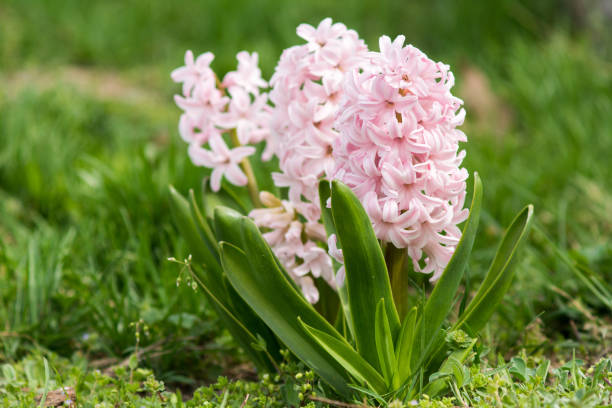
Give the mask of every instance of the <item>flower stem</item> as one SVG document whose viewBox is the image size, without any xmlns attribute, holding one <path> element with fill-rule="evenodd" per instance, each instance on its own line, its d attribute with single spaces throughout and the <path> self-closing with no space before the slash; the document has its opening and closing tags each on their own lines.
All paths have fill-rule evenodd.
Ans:
<svg viewBox="0 0 612 408">
<path fill-rule="evenodd" d="M 409 309 L 408 293 L 409 285 L 409 279 L 404 267 L 407 257 L 407 250 L 404 248 L 397 248 L 392 244 L 388 242 L 385 252 L 385 258 L 390 276 L 391 285 L 393 297 L 398 313 L 401 320 L 408 313 Z"/>
<path fill-rule="evenodd" d="M 256 179 L 251 165 L 247 156 L 240 163 L 243 170 L 248 180 L 247 184 L 247 188 L 252 202 L 255 207 L 261 207 L 261 203 L 259 197 L 259 192 Z M 237 136 L 236 129 L 232 129 L 230 133 L 231 142 L 235 147 L 242 146 Z"/>
</svg>

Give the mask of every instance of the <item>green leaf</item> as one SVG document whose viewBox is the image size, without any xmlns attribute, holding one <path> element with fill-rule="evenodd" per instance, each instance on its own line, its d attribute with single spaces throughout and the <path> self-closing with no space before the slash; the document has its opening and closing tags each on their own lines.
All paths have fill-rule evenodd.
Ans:
<svg viewBox="0 0 612 408">
<path fill-rule="evenodd" d="M 204 240 L 197 227 L 194 221 L 188 201 L 170 185 L 170 203 L 171 211 L 177 227 L 181 235 L 186 241 L 194 263 L 205 268 L 205 273 L 203 279 L 206 284 L 219 299 L 223 302 L 227 300 L 227 292 L 223 284 L 221 266 L 214 254 Z"/>
<path fill-rule="evenodd" d="M 225 271 L 224 282 L 226 282 L 228 297 L 227 303 L 231 305 L 236 316 L 254 333 L 261 335 L 269 346 L 268 349 L 277 361 L 281 361 L 280 350 L 280 346 L 273 334 L 264 322 L 239 295 L 227 280 L 227 271 Z M 241 222 L 244 217 L 238 212 L 226 207 L 217 207 L 214 212 L 214 221 L 215 235 L 218 241 L 224 241 L 236 246 L 242 246 L 242 239 Z"/>
<path fill-rule="evenodd" d="M 230 297 L 229 289 L 233 293 L 233 289 L 227 287 L 225 283 L 221 265 L 212 251 L 211 246 L 207 245 L 196 224 L 192 215 L 192 211 L 186 199 L 172 187 L 170 187 L 170 206 L 173 217 L 181 235 L 187 242 L 194 264 L 194 268 L 199 284 L 203 289 L 220 318 L 233 336 L 249 355 L 260 370 L 269 371 L 274 371 L 275 367 L 269 359 L 252 348 L 251 344 L 256 341 L 255 335 L 244 326 L 241 321 L 252 323 L 251 328 L 257 328 L 262 336 L 269 337 L 265 331 L 269 331 L 265 325 L 254 323 L 248 314 L 235 309 Z"/>
<path fill-rule="evenodd" d="M 215 209 L 214 214 L 214 218 L 215 234 L 218 241 L 224 241 L 243 249 L 242 240 L 242 221 L 245 217 L 238 212 L 230 208 L 220 206 Z M 287 273 L 276 256 L 272 252 L 272 255 L 279 269 L 293 288 L 298 291 L 300 296 L 303 296 L 301 291 L 293 279 Z"/>
<path fill-rule="evenodd" d="M 326 180 L 321 180 L 319 184 L 319 194 L 321 213 L 321 218 L 325 227 L 327 236 L 330 236 L 336 234 L 336 229 L 331 209 L 327 207 L 327 202 L 331 195 L 330 182 Z M 347 290 L 346 279 L 343 285 L 338 288 L 338 295 L 346 321 L 347 321 L 349 330 L 352 336 L 354 336 L 353 321 L 351 315 L 350 307 L 348 299 L 348 288 Z M 335 259 L 332 259 L 334 273 L 337 273 L 341 266 Z"/>
<path fill-rule="evenodd" d="M 397 375 L 396 364 L 393 342 L 393 337 L 391 333 L 388 320 L 386 314 L 385 299 L 381 297 L 376 309 L 375 341 L 378 353 L 379 363 L 387 385 L 395 388 L 399 386 L 399 376 Z"/>
<path fill-rule="evenodd" d="M 196 222 L 197 227 L 205 241 L 210 250 L 215 254 L 218 259 L 219 256 L 219 250 L 217 242 L 209 224 L 202 214 L 198 205 L 195 194 L 193 189 L 189 189 L 189 201 L 192 217 Z"/>
<path fill-rule="evenodd" d="M 370 220 L 355 194 L 345 185 L 337 181 L 332 181 L 332 214 L 339 242 L 342 248 L 345 262 L 346 282 L 351 315 L 353 324 L 354 334 L 358 352 L 375 368 L 379 370 L 378 354 L 374 337 L 371 332 L 376 322 L 375 316 L 377 303 L 381 298 L 385 298 L 385 307 L 393 339 L 397 336 L 400 328 L 399 318 L 394 304 L 387 270 L 383 254 L 377 240 Z"/>
<path fill-rule="evenodd" d="M 321 212 L 321 219 L 325 228 L 327 235 L 329 236 L 336 233 L 336 228 L 335 226 L 331 209 L 327 207 L 328 200 L 331 196 L 330 182 L 326 180 L 321 180 L 318 187 L 320 204 Z"/>
<path fill-rule="evenodd" d="M 474 191 L 469 216 L 464 227 L 461 238 L 450 261 L 435 286 L 423 309 L 423 313 L 418 322 L 413 344 L 414 349 L 411 360 L 411 368 L 412 372 L 426 359 L 437 333 L 440 329 L 451 308 L 470 256 L 479 221 L 482 201 L 482 184 L 478 174 L 474 172 Z"/>
<path fill-rule="evenodd" d="M 218 299 L 212 291 L 208 288 L 204 282 L 199 281 L 199 286 L 203 289 L 215 311 L 225 326 L 237 342 L 244 350 L 259 370 L 266 372 L 273 372 L 278 370 L 275 364 L 275 360 L 280 362 L 280 358 L 275 358 L 257 349 L 252 345 L 258 343 L 258 339 L 243 323 L 243 321 L 239 320 L 230 309 L 231 307 Z"/>
<path fill-rule="evenodd" d="M 300 316 L 307 324 L 341 340 L 339 335 L 328 322 L 319 315 L 310 304 L 305 301 L 280 271 L 270 251 L 257 228 L 250 220 L 243 218 L 243 244 L 248 243 L 244 251 L 228 243 L 221 243 L 222 264 L 231 283 L 239 294 L 291 351 L 337 391 L 345 396 L 350 395 L 350 390 L 347 386 L 348 377 L 346 371 L 314 340 L 305 332 L 298 320 Z"/>
<path fill-rule="evenodd" d="M 366 361 L 344 340 L 340 340 L 322 331 L 316 329 L 306 324 L 300 319 L 303 329 L 316 341 L 343 367 L 354 377 L 359 381 L 366 383 L 376 392 L 380 394 L 386 392 L 387 387 L 382 376 Z"/>
<path fill-rule="evenodd" d="M 215 192 L 210 189 L 208 183 L 204 182 L 202 186 L 202 198 L 204 211 L 204 215 L 208 218 L 212 219 L 214 216 L 214 210 L 219 206 L 229 207 L 244 214 L 248 212 L 250 208 L 244 201 L 242 198 L 238 197 L 232 192 L 228 191 L 226 187 L 226 183 L 222 183 L 222 187 L 219 191 Z M 242 190 L 246 190 L 243 187 Z"/>
<path fill-rule="evenodd" d="M 411 374 L 410 365 L 414 332 L 415 331 L 417 316 L 417 308 L 415 305 L 408 313 L 404 319 L 396 344 L 396 354 L 395 358 L 397 362 L 397 368 L 400 382 L 404 382 Z"/>
<path fill-rule="evenodd" d="M 466 348 L 453 351 L 444 362 L 438 371 L 430 376 L 430 383 L 425 388 L 423 392 L 431 397 L 435 397 L 446 388 L 448 381 L 448 377 L 454 376 L 460 387 L 464 381 L 465 377 L 463 373 L 465 367 L 463 364 L 469 356 L 477 339 L 473 339 Z"/>
<path fill-rule="evenodd" d="M 227 242 L 235 246 L 241 247 L 242 243 L 241 223 L 243 216 L 241 213 L 230 208 L 222 206 L 219 206 L 214 209 L 214 217 L 213 222 L 216 240 L 219 242 Z"/>
<path fill-rule="evenodd" d="M 533 205 L 528 205 L 514 219 L 505 234 L 487 274 L 476 295 L 468 305 L 460 319 L 455 325 L 455 329 L 465 328 L 474 335 L 482 329 L 505 294 L 511 282 L 513 276 L 512 263 L 514 256 L 520 245 L 524 240 L 529 230 L 533 214 Z"/>
</svg>

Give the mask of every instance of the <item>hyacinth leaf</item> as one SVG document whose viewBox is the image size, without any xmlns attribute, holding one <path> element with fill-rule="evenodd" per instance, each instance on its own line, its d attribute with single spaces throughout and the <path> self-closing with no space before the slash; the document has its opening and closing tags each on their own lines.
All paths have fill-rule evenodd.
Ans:
<svg viewBox="0 0 612 408">
<path fill-rule="evenodd" d="M 370 220 L 358 199 L 349 187 L 337 181 L 333 181 L 331 190 L 332 204 L 332 214 L 337 233 L 339 243 L 342 249 L 345 261 L 346 281 L 354 336 L 359 354 L 375 368 L 380 369 L 378 354 L 375 339 L 371 332 L 376 322 L 376 309 L 377 303 L 381 298 L 385 298 L 385 307 L 393 342 L 400 329 L 399 317 L 394 304 L 387 270 L 383 254 L 376 237 Z"/>
<path fill-rule="evenodd" d="M 326 333 L 316 329 L 306 324 L 300 319 L 303 329 L 319 344 L 358 381 L 368 384 L 374 391 L 381 394 L 386 392 L 387 386 L 383 377 L 366 361 L 344 340 L 340 340 Z"/>
<path fill-rule="evenodd" d="M 217 259 L 211 251 L 200 233 L 194 221 L 188 201 L 170 185 L 170 197 L 171 211 L 177 227 L 182 237 L 186 240 L 194 262 L 198 265 L 203 266 L 206 272 L 203 278 L 205 282 L 217 297 L 223 301 L 227 300 L 225 287 L 222 283 L 222 275 L 221 266 Z"/>
<path fill-rule="evenodd" d="M 255 345 L 260 343 L 257 337 L 249 329 L 254 327 L 243 318 L 237 318 L 228 306 L 219 300 L 209 288 L 201 281 L 198 281 L 199 285 L 204 291 L 217 314 L 233 337 L 254 363 L 258 370 L 265 372 L 273 372 L 277 371 L 275 360 L 280 362 L 279 351 L 280 350 L 275 338 L 273 343 L 267 342 L 269 353 L 256 348 Z M 244 325 L 249 325 L 249 328 Z"/>
<path fill-rule="evenodd" d="M 222 206 L 219 206 L 214 209 L 214 217 L 213 222 L 216 240 L 230 243 L 235 246 L 241 247 L 242 243 L 242 235 L 240 226 L 243 215 L 240 213 L 230 208 Z"/>
<path fill-rule="evenodd" d="M 432 398 L 436 396 L 446 389 L 448 382 L 447 378 L 452 375 L 461 370 L 463 364 L 467 359 L 471 353 L 473 347 L 476 343 L 477 339 L 473 339 L 471 343 L 465 348 L 454 351 L 450 354 L 434 375 L 434 378 L 430 378 L 431 382 L 426 386 L 423 392 Z"/>
<path fill-rule="evenodd" d="M 228 297 L 228 303 L 231 304 L 236 315 L 252 332 L 260 335 L 265 341 L 268 346 L 269 352 L 273 355 L 275 359 L 280 360 L 281 357 L 279 353 L 280 347 L 274 335 L 268 327 L 250 307 L 239 295 L 227 280 L 227 276 L 223 275 L 224 282 L 227 289 Z M 243 217 L 241 214 L 227 207 L 217 207 L 214 212 L 215 216 L 214 221 L 215 231 L 215 235 L 218 240 L 228 242 L 234 245 L 241 245 L 242 241 L 242 236 L 240 228 L 240 224 Z"/>
<path fill-rule="evenodd" d="M 400 386 L 398 382 L 399 378 L 396 374 L 396 365 L 394 348 L 393 343 L 393 337 L 391 333 L 388 320 L 386 315 L 385 300 L 383 297 L 379 302 L 376 309 L 375 341 L 378 353 L 379 363 L 386 382 L 389 386 L 393 385 L 395 387 Z"/>
<path fill-rule="evenodd" d="M 219 250 L 218 246 L 217 241 L 208 222 L 204 217 L 201 212 L 195 196 L 194 190 L 190 188 L 189 193 L 189 202 L 192 215 L 193 219 L 196 221 L 196 225 L 207 246 L 212 253 L 215 254 L 216 258 L 219 259 Z"/>
<path fill-rule="evenodd" d="M 198 230 L 191 213 L 188 201 L 172 187 L 170 187 L 170 204 L 173 217 L 181 235 L 186 240 L 195 264 L 194 270 L 198 279 L 198 283 L 210 301 L 221 320 L 239 344 L 251 358 L 259 370 L 271 372 L 275 370 L 273 362 L 264 354 L 254 349 L 251 344 L 258 342 L 256 336 L 241 323 L 241 319 L 237 318 L 228 297 L 228 292 L 223 280 L 221 268 L 215 257 L 209 250 Z M 197 273 L 202 269 L 204 273 Z"/>
<path fill-rule="evenodd" d="M 396 344 L 396 354 L 395 358 L 397 362 L 397 368 L 400 382 L 403 382 L 411 375 L 410 366 L 413 338 L 415 330 L 417 315 L 417 308 L 415 305 L 408 313 L 404 319 Z"/>
<path fill-rule="evenodd" d="M 321 213 L 321 218 L 326 229 L 326 233 L 328 237 L 336 233 L 336 230 L 331 209 L 327 207 L 327 203 L 331 195 L 330 183 L 326 180 L 322 180 L 319 184 L 319 194 Z M 348 301 L 348 291 L 346 283 L 338 288 L 338 295 L 346 321 L 351 334 L 353 335 L 354 331 L 352 325 L 352 320 L 349 302 Z M 341 266 L 335 259 L 332 259 L 335 274 Z"/>
<path fill-rule="evenodd" d="M 311 325 L 341 340 L 340 335 L 299 294 L 287 281 L 271 257 L 256 244 L 251 251 L 246 252 L 228 243 L 221 242 L 222 262 L 229 280 L 238 293 L 293 353 L 339 393 L 345 396 L 350 395 L 350 390 L 347 386 L 348 376 L 346 372 L 320 345 L 305 332 L 297 318 L 300 317 Z M 248 230 L 244 238 L 248 242 L 252 235 Z"/>
<path fill-rule="evenodd" d="M 248 213 L 249 208 L 243 204 L 241 199 L 237 198 L 233 192 L 228 191 L 225 186 L 226 183 L 222 184 L 222 188 L 218 191 L 215 192 L 211 190 L 208 183 L 204 181 L 202 189 L 202 199 L 204 212 L 204 216 L 208 219 L 214 219 L 214 209 L 220 206 L 228 207 L 242 213 Z"/>
<path fill-rule="evenodd" d="M 482 201 L 482 184 L 478 174 L 474 172 L 474 183 L 473 196 L 468 219 L 465 224 L 462 235 L 453 255 L 434 288 L 424 307 L 423 312 L 417 324 L 416 332 L 413 338 L 413 349 L 411 361 L 411 371 L 419 366 L 422 361 L 426 359 L 437 333 L 440 329 L 452 306 L 472 249 L 478 226 Z"/>
<path fill-rule="evenodd" d="M 216 237 L 218 241 L 224 241 L 229 243 L 242 249 L 242 221 L 245 217 L 238 212 L 226 207 L 217 207 L 214 212 L 214 221 Z M 287 280 L 299 293 L 303 297 L 301 292 L 294 280 L 290 277 L 274 254 L 273 255 L 274 259 L 279 268 Z"/>
<path fill-rule="evenodd" d="M 291 303 L 294 307 L 290 309 L 279 308 L 280 311 L 295 310 L 300 312 L 294 316 L 300 316 L 304 322 L 314 327 L 340 339 L 344 338 L 315 310 L 313 306 L 304 299 L 301 295 L 301 291 L 290 283 L 294 281 L 289 278 L 287 273 L 279 266 L 275 257 L 271 249 L 252 220 L 244 216 L 241 223 L 242 231 L 242 247 L 248 259 L 255 277 L 261 281 L 261 286 L 271 294 L 275 296 L 281 293 L 287 296 L 291 295 L 297 299 Z M 278 288 L 280 292 L 270 289 L 275 287 Z"/>
<path fill-rule="evenodd" d="M 487 274 L 477 293 L 467 307 L 455 326 L 456 329 L 464 328 L 474 334 L 479 332 L 488 320 L 508 289 L 513 276 L 512 262 L 515 254 L 527 235 L 530 227 L 533 214 L 533 206 L 529 205 L 518 214 L 508 228 L 502 240 Z"/>
</svg>

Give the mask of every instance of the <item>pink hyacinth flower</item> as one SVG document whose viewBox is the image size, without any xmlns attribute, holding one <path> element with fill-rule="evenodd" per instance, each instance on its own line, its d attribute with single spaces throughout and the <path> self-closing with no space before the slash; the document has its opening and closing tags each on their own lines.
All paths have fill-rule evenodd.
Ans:
<svg viewBox="0 0 612 408">
<path fill-rule="evenodd" d="M 219 191 L 222 177 L 225 176 L 233 185 L 243 186 L 247 184 L 248 180 L 246 176 L 240 168 L 239 163 L 247 157 L 255 153 L 255 148 L 251 146 L 245 146 L 229 149 L 219 134 L 215 134 L 210 138 L 209 143 L 211 151 L 205 149 L 193 144 L 189 146 L 189 153 L 194 164 L 212 168 L 214 169 L 211 175 L 211 187 L 214 192 Z"/>
</svg>

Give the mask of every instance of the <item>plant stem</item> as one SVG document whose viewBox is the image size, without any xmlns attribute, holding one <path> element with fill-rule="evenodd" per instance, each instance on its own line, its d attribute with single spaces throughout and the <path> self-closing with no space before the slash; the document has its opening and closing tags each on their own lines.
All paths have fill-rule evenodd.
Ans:
<svg viewBox="0 0 612 408">
<path fill-rule="evenodd" d="M 409 280 L 407 274 L 404 270 L 404 266 L 407 258 L 407 251 L 404 247 L 403 249 L 397 248 L 392 244 L 388 243 L 385 252 L 385 258 L 390 276 L 391 285 L 393 297 L 400 319 L 403 319 L 409 311 L 408 291 L 409 285 Z"/>
<path fill-rule="evenodd" d="M 259 198 L 259 192 L 256 179 L 251 165 L 247 156 L 241 162 L 241 166 L 248 180 L 247 184 L 247 188 L 254 207 L 262 207 Z M 236 130 L 232 128 L 230 135 L 231 141 L 234 147 L 242 146 L 237 136 Z"/>
</svg>

